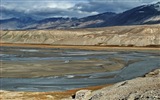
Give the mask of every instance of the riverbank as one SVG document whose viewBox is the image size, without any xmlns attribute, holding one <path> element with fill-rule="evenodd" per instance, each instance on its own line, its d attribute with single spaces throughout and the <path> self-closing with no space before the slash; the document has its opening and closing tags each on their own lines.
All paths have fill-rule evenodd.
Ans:
<svg viewBox="0 0 160 100">
<path fill-rule="evenodd" d="M 83 97 L 86 97 L 86 95 L 82 96 L 79 97 L 82 97 L 78 99 L 77 96 L 75 95 L 77 91 L 82 90 L 87 90 L 91 91 L 89 95 L 87 94 L 90 99 L 91 100 L 106 100 L 106 98 L 110 98 L 111 97 L 115 99 L 113 100 L 117 100 L 114 98 L 124 98 L 127 100 L 133 100 L 136 98 L 138 98 L 138 100 L 143 100 L 150 99 L 159 100 L 160 96 L 158 95 L 160 95 L 158 91 L 160 90 L 160 82 L 159 84 L 160 78 L 160 69 L 158 69 L 156 70 L 151 72 L 145 75 L 145 77 L 140 77 L 135 79 L 129 80 L 123 82 L 117 83 L 113 85 L 106 85 L 93 87 L 85 88 L 78 89 L 61 92 L 23 92 L 5 91 L 1 90 L 0 93 L 0 99 L 3 100 L 23 100 L 21 99 L 28 100 L 50 100 L 74 100 L 74 98 L 77 98 L 76 100 L 89 100 Z M 115 92 L 120 94 L 118 95 L 116 95 L 114 91 L 117 91 Z M 107 95 L 108 92 L 110 96 Z"/>
<path fill-rule="evenodd" d="M 107 86 L 111 86 L 113 84 L 109 84 L 105 85 L 95 86 L 89 87 L 76 89 L 64 91 L 56 92 L 57 91 L 49 92 L 25 92 L 21 91 L 21 92 L 12 91 L 8 91 L 0 90 L 0 99 L 3 100 L 61 100 L 66 98 L 70 98 L 75 95 L 76 92 L 82 89 L 88 89 L 93 91 L 103 88 Z"/>
<path fill-rule="evenodd" d="M 66 100 L 159 100 L 160 98 L 160 69 L 157 69 L 145 75 L 145 77 L 139 77 L 131 80 L 127 80 L 122 82 L 117 83 L 109 87 L 106 87 L 102 89 L 94 91 L 88 90 L 81 90 L 77 92 L 76 91 L 75 98 L 69 99 Z"/>
</svg>

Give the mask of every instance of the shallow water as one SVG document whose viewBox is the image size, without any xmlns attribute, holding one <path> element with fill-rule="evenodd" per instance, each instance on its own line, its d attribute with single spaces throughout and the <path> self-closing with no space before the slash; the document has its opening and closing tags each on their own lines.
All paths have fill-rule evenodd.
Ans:
<svg viewBox="0 0 160 100">
<path fill-rule="evenodd" d="M 55 61 L 57 63 L 61 63 L 66 64 L 72 61 L 83 61 L 93 59 L 104 61 L 108 61 L 108 59 L 119 58 L 123 59 L 124 63 L 126 63 L 124 68 L 120 70 L 116 70 L 111 72 L 98 72 L 83 74 L 74 74 L 55 76 L 42 77 L 34 78 L 0 78 L 1 85 L 1 89 L 3 90 L 24 91 L 52 91 L 57 90 L 55 91 L 67 90 L 76 88 L 80 88 L 90 86 L 101 85 L 106 84 L 113 83 L 130 79 L 140 76 L 142 76 L 147 73 L 154 69 L 159 68 L 160 68 L 160 56 L 159 52 L 153 52 L 155 51 L 149 52 L 127 51 L 128 52 L 122 51 L 100 51 L 84 50 L 62 49 L 39 49 L 29 48 L 31 49 L 23 48 L 9 48 L 3 47 L 2 49 L 1 47 L 1 52 L 0 56 L 2 62 L 22 62 L 26 63 L 35 62 Z M 116 62 L 113 61 L 111 64 Z"/>
</svg>

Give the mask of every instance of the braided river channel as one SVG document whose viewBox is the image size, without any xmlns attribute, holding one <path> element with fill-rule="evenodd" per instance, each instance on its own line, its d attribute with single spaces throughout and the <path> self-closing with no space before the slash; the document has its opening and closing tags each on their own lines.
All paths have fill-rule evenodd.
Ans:
<svg viewBox="0 0 160 100">
<path fill-rule="evenodd" d="M 0 78 L 1 86 L 1 90 L 20 91 L 40 91 L 38 92 L 47 91 L 59 91 L 85 87 L 109 84 L 131 79 L 141 76 L 143 76 L 147 73 L 157 68 L 160 68 L 160 55 L 159 51 L 126 51 L 120 50 L 122 51 L 112 50 L 87 50 L 71 49 L 67 49 L 45 48 L 46 49 L 37 48 L 13 47 L 0 47 L 1 67 L 1 74 Z"/>
</svg>

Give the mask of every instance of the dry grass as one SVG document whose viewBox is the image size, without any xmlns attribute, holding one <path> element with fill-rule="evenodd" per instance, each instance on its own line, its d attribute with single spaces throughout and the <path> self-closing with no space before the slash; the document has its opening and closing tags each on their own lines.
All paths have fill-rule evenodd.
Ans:
<svg viewBox="0 0 160 100">
<path fill-rule="evenodd" d="M 0 46 L 9 47 L 19 47 L 34 48 L 55 48 L 70 49 L 77 49 L 92 50 L 114 50 L 112 51 L 119 50 L 123 50 L 121 51 L 126 50 L 132 50 L 130 51 L 134 50 L 132 51 L 137 50 L 144 50 L 142 51 L 147 50 L 160 50 L 160 48 L 158 47 L 150 46 L 152 47 L 147 46 L 149 47 L 134 47 L 130 46 L 132 47 L 127 46 L 129 47 L 124 46 L 126 47 L 120 46 L 89 46 L 91 45 L 82 46 L 78 45 L 80 46 L 68 45 L 59 45 L 43 44 L 28 44 L 12 43 L 0 43 Z"/>
</svg>

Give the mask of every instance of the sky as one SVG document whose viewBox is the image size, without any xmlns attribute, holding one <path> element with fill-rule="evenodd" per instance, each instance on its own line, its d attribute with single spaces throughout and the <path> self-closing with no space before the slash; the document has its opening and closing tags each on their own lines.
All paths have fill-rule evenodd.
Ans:
<svg viewBox="0 0 160 100">
<path fill-rule="evenodd" d="M 22 17 L 26 16 L 27 17 L 31 17 L 37 19 L 49 18 L 54 17 L 77 17 L 79 18 L 106 12 L 112 12 L 119 13 L 135 7 L 142 5 L 154 3 L 160 1 L 160 0 L 24 0 L 1 0 L 0 5 L 0 19 L 6 19 L 16 17 Z"/>
</svg>

